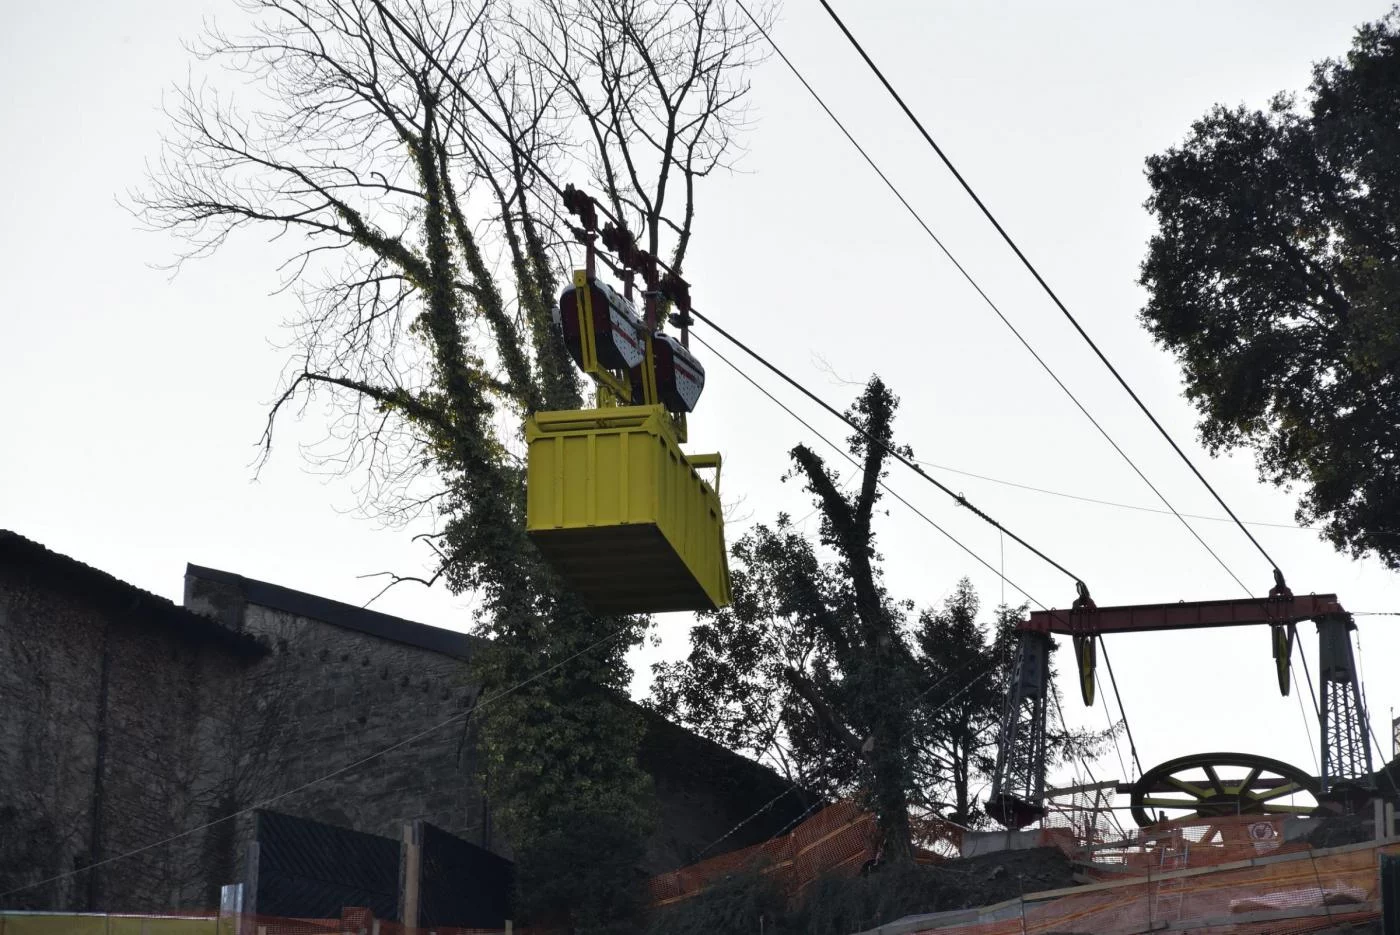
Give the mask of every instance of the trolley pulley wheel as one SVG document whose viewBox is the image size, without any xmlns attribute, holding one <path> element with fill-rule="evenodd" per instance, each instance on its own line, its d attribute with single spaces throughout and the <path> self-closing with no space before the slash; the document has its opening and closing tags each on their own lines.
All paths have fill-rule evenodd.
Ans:
<svg viewBox="0 0 1400 935">
<path fill-rule="evenodd" d="M 1303 770 L 1278 760 L 1246 753 L 1216 752 L 1190 755 L 1167 761 L 1145 772 L 1131 788 L 1131 810 L 1136 823 L 1143 828 L 1157 823 L 1159 813 L 1169 820 L 1200 818 L 1220 818 L 1239 815 L 1307 815 L 1316 810 L 1320 788 L 1318 780 Z"/>
</svg>

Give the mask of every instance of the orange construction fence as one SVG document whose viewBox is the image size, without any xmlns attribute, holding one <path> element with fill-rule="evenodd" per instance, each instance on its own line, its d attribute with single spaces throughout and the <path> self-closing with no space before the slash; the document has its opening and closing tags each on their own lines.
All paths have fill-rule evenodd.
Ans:
<svg viewBox="0 0 1400 935">
<path fill-rule="evenodd" d="M 843 801 L 824 808 L 786 834 L 763 843 L 716 856 L 681 869 L 650 878 L 648 890 L 653 906 L 669 905 L 698 894 L 714 883 L 737 872 L 752 871 L 773 875 L 790 898 L 795 897 L 817 878 L 832 875 L 856 875 L 876 855 L 878 839 L 875 817 L 852 801 Z"/>
<path fill-rule="evenodd" d="M 20 912 L 0 910 L 0 935 L 508 935 L 564 935 L 559 930 L 514 926 L 510 929 L 438 926 L 410 927 L 394 921 L 377 919 L 369 909 L 351 907 L 343 910 L 339 919 L 292 918 L 241 914 L 188 913 L 151 914 Z"/>
<path fill-rule="evenodd" d="M 1229 863 L 1174 870 L 1129 879 L 1037 894 L 993 906 L 908 919 L 880 930 L 901 935 L 1047 935 L 1052 932 L 1115 935 L 1153 931 L 1279 935 L 1314 932 L 1380 916 L 1379 861 L 1381 853 L 1400 853 L 1400 842 L 1373 842 L 1320 851 L 1303 850 Z"/>
</svg>

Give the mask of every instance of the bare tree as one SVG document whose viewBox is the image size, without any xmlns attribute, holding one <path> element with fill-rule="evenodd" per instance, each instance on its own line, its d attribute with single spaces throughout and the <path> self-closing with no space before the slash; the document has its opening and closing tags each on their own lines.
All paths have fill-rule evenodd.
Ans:
<svg viewBox="0 0 1400 935">
<path fill-rule="evenodd" d="M 231 95 L 219 80 L 182 87 L 171 110 L 173 132 L 138 204 L 147 223 L 185 238 L 181 260 L 208 255 L 238 230 L 259 229 L 288 244 L 279 282 L 299 296 L 300 314 L 289 326 L 290 361 L 268 416 L 263 450 L 270 453 L 279 417 L 319 399 L 333 404 L 327 444 L 310 453 L 317 464 L 357 477 L 364 507 L 393 522 L 428 516 L 438 559 L 423 579 L 478 593 L 480 630 L 498 643 L 479 667 L 488 693 L 537 673 L 624 626 L 624 635 L 597 646 L 563 670 L 492 706 L 484 734 L 498 764 L 519 748 L 546 753 L 592 743 L 610 780 L 560 774 L 533 783 L 531 806 L 492 789 L 519 829 L 545 817 L 550 801 L 633 796 L 642 783 L 629 748 L 637 728 L 601 712 L 586 689 L 626 687 L 625 649 L 644 632 L 645 621 L 596 620 L 556 583 L 524 537 L 523 468 L 519 454 L 521 416 L 536 409 L 580 407 L 581 385 L 549 317 L 572 246 L 560 194 L 569 179 L 592 185 L 647 249 L 681 267 L 696 226 L 696 183 L 734 155 L 758 33 L 717 0 L 243 0 L 249 25 L 237 32 L 211 29 L 195 52 L 240 81 Z M 521 731 L 525 705 L 557 712 L 547 740 Z"/>
</svg>

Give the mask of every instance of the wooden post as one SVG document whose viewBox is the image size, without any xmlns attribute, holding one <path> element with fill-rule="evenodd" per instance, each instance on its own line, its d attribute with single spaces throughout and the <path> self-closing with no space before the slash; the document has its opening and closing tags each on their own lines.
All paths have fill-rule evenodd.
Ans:
<svg viewBox="0 0 1400 935">
<path fill-rule="evenodd" d="M 513 935 L 513 927 L 512 920 L 507 919 L 504 923 L 504 935 Z"/>
<path fill-rule="evenodd" d="M 1395 806 L 1391 803 L 1387 802 L 1385 805 L 1385 833 L 1387 837 L 1393 837 L 1396 835 L 1395 822 Z"/>
<path fill-rule="evenodd" d="M 1373 836 L 1376 841 L 1382 840 L 1386 837 L 1387 829 L 1385 819 L 1386 815 L 1385 810 L 1385 802 L 1379 798 L 1373 799 Z"/>
<path fill-rule="evenodd" d="M 415 930 L 419 924 L 422 830 L 420 821 L 416 820 L 404 824 L 401 848 L 399 905 L 400 909 L 400 921 L 407 930 Z"/>
</svg>

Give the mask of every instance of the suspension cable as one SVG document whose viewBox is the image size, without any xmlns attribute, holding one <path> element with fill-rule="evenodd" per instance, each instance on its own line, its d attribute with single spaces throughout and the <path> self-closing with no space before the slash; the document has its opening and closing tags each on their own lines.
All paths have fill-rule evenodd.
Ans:
<svg viewBox="0 0 1400 935">
<path fill-rule="evenodd" d="M 1098 358 L 1184 463 L 1205 487 L 1274 570 L 1278 572 L 1279 566 L 1175 440 L 1092 338 L 993 214 L 865 50 L 827 0 L 817 0 L 949 171 L 1044 291 Z"/>
<path fill-rule="evenodd" d="M 965 496 L 956 492 L 929 474 L 908 455 L 876 438 L 851 418 L 840 411 L 705 315 L 692 308 L 691 313 L 757 362 L 856 432 L 870 444 L 877 446 L 886 454 L 898 461 L 977 516 L 1077 583 L 1083 583 L 1083 579 L 1075 574 L 967 500 Z M 705 345 L 713 351 L 712 345 Z"/>
<path fill-rule="evenodd" d="M 1107 651 L 1106 643 L 1101 632 L 1098 637 L 1099 646 L 1103 654 L 1116 700 L 1117 700 L 1130 748 L 1131 757 L 1140 776 L 1144 771 L 1140 760 L 1116 680 L 1110 658 Z"/>
<path fill-rule="evenodd" d="M 737 5 L 820 107 L 957 271 L 1053 381 L 1136 474 L 1230 577 L 1249 593 L 1248 589 L 1228 565 L 1147 476 L 1010 320 L 966 267 L 962 264 L 830 107 L 791 60 L 764 26 L 752 14 L 742 0 L 735 0 Z"/>
</svg>

